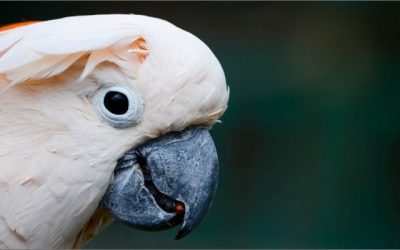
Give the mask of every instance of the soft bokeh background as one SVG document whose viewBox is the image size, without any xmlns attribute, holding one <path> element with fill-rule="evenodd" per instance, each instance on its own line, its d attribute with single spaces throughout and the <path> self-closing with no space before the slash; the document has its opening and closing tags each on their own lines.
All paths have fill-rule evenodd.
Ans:
<svg viewBox="0 0 400 250">
<path fill-rule="evenodd" d="M 400 3 L 333 3 L 203 2 L 82 2 L 0 3 L 0 24 L 24 20 L 43 20 L 79 14 L 114 13 L 137 13 L 163 18 L 195 34 L 208 44 L 220 60 L 231 88 L 230 106 L 220 123 L 212 131 L 219 153 L 221 167 L 219 189 L 212 208 L 203 223 L 189 236 L 179 241 L 172 240 L 177 230 L 161 232 L 143 232 L 115 222 L 86 247 L 89 248 L 400 248 L 400 10 Z"/>
</svg>

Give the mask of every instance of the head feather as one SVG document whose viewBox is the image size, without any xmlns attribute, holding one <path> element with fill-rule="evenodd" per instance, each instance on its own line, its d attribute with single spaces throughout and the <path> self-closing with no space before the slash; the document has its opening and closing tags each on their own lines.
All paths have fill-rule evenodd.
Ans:
<svg viewBox="0 0 400 250">
<path fill-rule="evenodd" d="M 113 15 L 112 19 L 108 14 L 106 22 L 101 16 L 76 16 L 43 22 L 39 22 L 28 25 L 6 30 L 0 32 L 0 74 L 4 75 L 11 85 L 25 81 L 48 78 L 64 72 L 67 68 L 84 56 L 89 56 L 81 78 L 85 77 L 99 64 L 105 61 L 110 61 L 123 67 L 127 63 L 137 63 L 147 52 L 143 47 L 139 45 L 138 41 L 144 41 L 143 36 L 137 26 L 137 17 L 133 15 Z"/>
</svg>

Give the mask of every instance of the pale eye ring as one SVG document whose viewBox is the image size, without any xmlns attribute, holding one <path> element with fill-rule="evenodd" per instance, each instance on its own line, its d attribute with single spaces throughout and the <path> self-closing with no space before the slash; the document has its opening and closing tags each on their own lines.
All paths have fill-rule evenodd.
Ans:
<svg viewBox="0 0 400 250">
<path fill-rule="evenodd" d="M 135 93 L 132 89 L 122 86 L 110 86 L 101 88 L 93 97 L 93 102 L 96 107 L 101 118 L 110 125 L 116 128 L 124 128 L 135 125 L 140 122 L 143 114 L 144 106 L 143 102 L 139 95 Z"/>
</svg>

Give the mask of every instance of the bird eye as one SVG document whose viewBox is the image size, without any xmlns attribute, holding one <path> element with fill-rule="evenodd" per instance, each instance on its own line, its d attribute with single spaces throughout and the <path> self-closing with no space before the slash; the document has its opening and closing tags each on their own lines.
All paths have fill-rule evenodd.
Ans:
<svg viewBox="0 0 400 250">
<path fill-rule="evenodd" d="M 114 91 L 110 91 L 105 95 L 104 100 L 104 104 L 107 109 L 112 113 L 116 115 L 121 115 L 127 112 L 129 107 L 129 101 L 127 97 L 127 96 L 122 93 Z"/>
<path fill-rule="evenodd" d="M 143 112 L 143 103 L 139 95 L 130 89 L 126 87 L 120 86 L 113 86 L 111 87 L 105 87 L 99 90 L 95 95 L 93 99 L 93 103 L 98 108 L 98 112 L 102 119 L 112 126 L 118 128 L 123 128 L 137 124 L 140 120 L 142 116 Z"/>
</svg>

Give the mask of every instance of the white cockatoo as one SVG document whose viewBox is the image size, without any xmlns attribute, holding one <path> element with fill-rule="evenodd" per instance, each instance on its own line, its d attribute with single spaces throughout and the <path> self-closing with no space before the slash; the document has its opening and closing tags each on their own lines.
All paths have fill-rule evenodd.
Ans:
<svg viewBox="0 0 400 250">
<path fill-rule="evenodd" d="M 81 246 L 113 218 L 138 228 L 147 229 L 164 229 L 183 224 L 176 238 L 183 237 L 200 222 L 209 207 L 217 183 L 218 163 L 216 151 L 208 130 L 226 110 L 229 95 L 223 71 L 217 59 L 206 45 L 193 35 L 161 19 L 138 15 L 95 15 L 72 17 L 0 28 L 0 248 L 75 248 Z"/>
</svg>

